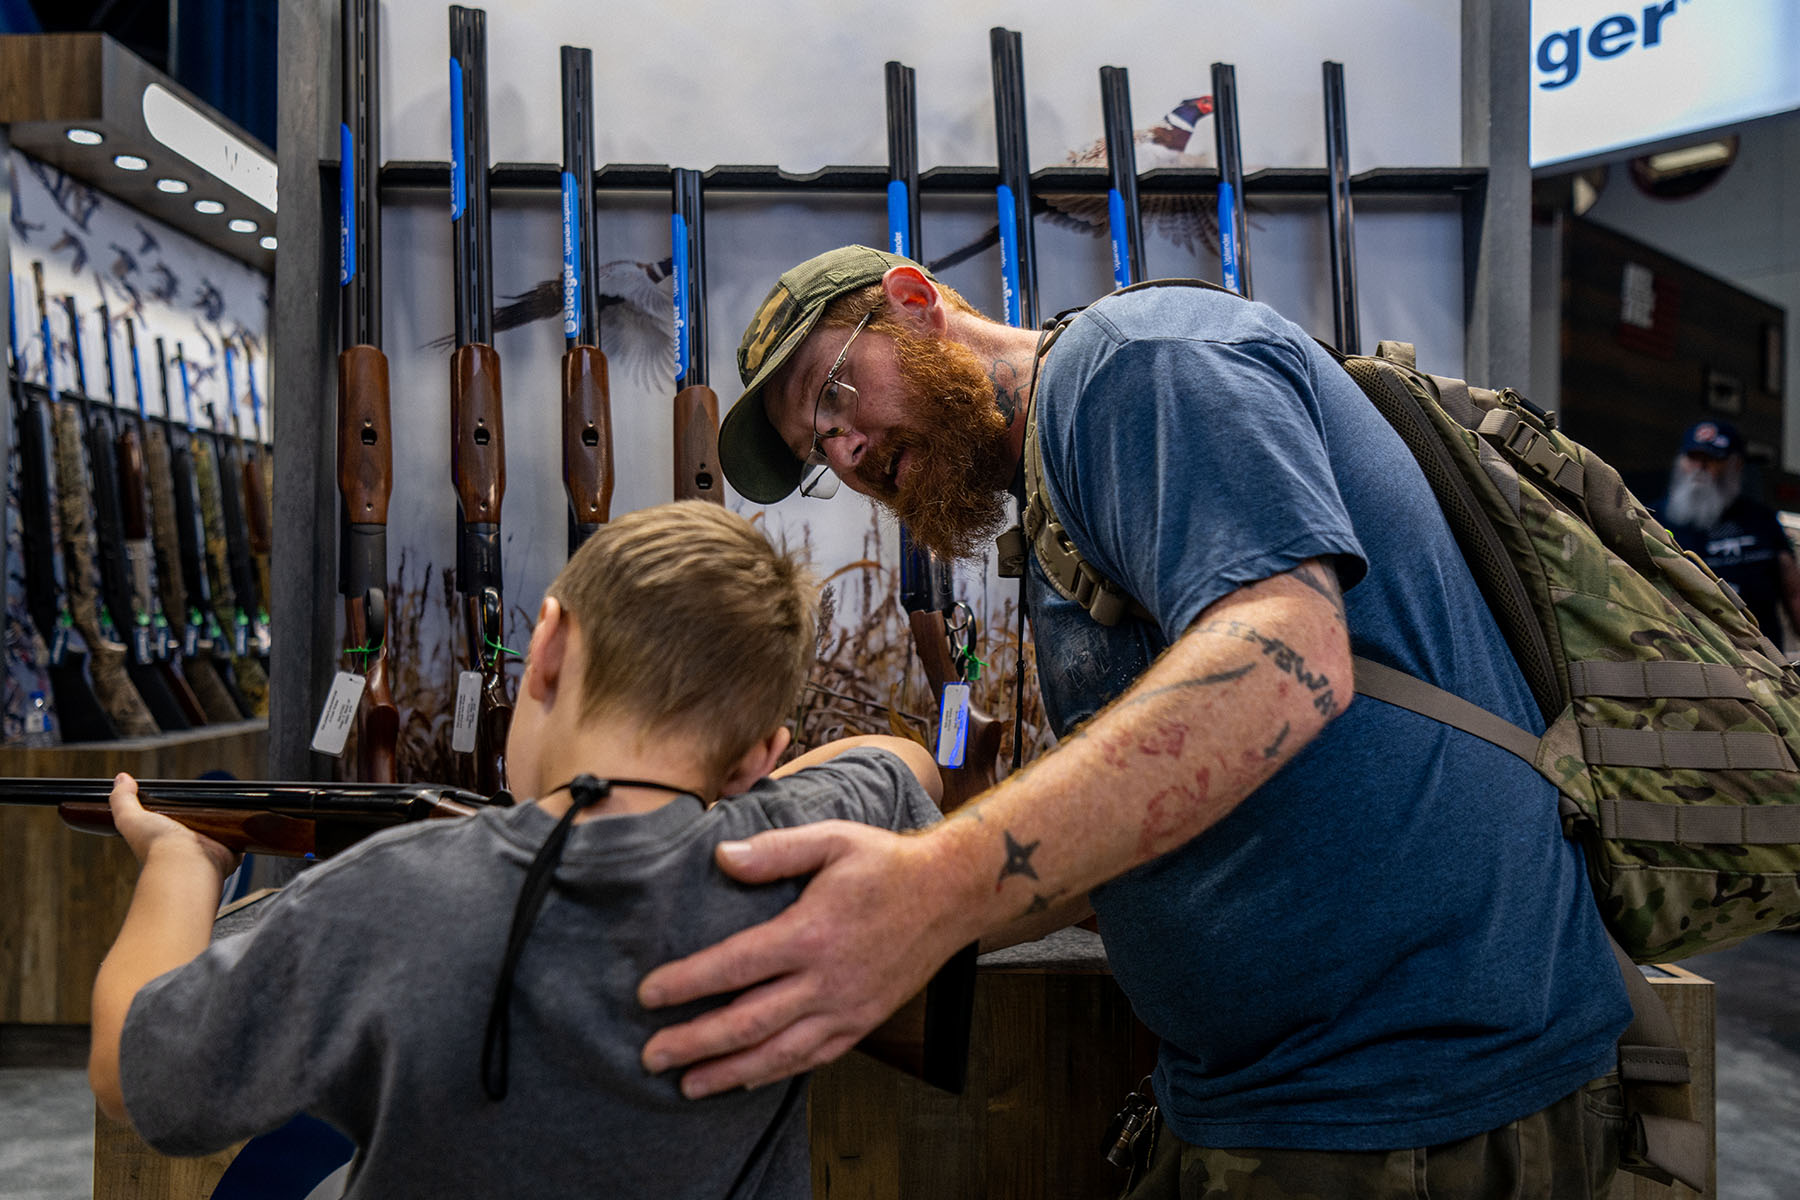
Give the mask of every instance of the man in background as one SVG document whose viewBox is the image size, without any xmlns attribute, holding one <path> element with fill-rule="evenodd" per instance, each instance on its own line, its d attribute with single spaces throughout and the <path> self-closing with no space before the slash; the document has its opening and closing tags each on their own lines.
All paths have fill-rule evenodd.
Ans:
<svg viewBox="0 0 1800 1200">
<path fill-rule="evenodd" d="M 1773 509 L 1743 493 L 1746 457 L 1742 433 L 1728 422 L 1708 420 L 1698 423 L 1687 432 L 1671 471 L 1668 491 L 1656 511 L 1681 546 L 1699 555 L 1710 568 L 1735 589 L 1766 635 L 1779 645 L 1784 642 L 1778 612 L 1785 612 L 1794 630 L 1800 633 L 1800 569 L 1785 532 Z"/>
</svg>

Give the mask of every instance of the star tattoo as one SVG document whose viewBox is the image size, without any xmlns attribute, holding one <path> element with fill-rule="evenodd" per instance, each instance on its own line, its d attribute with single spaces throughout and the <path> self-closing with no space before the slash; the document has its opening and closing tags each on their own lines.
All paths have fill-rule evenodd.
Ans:
<svg viewBox="0 0 1800 1200">
<path fill-rule="evenodd" d="M 1023 845 L 1015 839 L 1009 831 L 1003 831 L 1007 859 L 998 873 L 997 887 L 1009 876 L 1022 875 L 1034 880 L 1040 878 L 1030 861 L 1031 856 L 1041 844 L 1040 840 Z"/>
</svg>

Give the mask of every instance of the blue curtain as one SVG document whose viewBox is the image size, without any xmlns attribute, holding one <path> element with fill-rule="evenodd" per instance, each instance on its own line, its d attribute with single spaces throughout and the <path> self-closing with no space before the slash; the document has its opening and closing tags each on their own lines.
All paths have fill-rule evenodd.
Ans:
<svg viewBox="0 0 1800 1200">
<path fill-rule="evenodd" d="M 278 0 L 177 0 L 171 50 L 171 72 L 178 81 L 272 148 L 275 144 L 277 127 L 276 62 Z M 0 0 L 1 7 L 13 0 Z"/>
</svg>

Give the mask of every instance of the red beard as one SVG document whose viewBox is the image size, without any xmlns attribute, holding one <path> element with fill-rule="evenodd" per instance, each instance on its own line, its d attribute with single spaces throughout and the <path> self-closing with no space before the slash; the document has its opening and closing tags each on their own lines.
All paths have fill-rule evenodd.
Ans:
<svg viewBox="0 0 1800 1200">
<path fill-rule="evenodd" d="M 919 544 L 946 559 L 973 558 L 1000 529 L 1005 518 L 1004 492 L 1013 467 L 1008 441 L 1009 421 L 996 407 L 994 383 L 976 353 L 958 342 L 917 336 L 899 327 L 882 330 L 892 335 L 897 367 L 906 388 L 904 410 L 912 416 L 867 453 L 855 473 L 861 487 L 901 520 Z M 907 459 L 905 475 L 896 481 L 892 473 L 904 453 Z"/>
</svg>

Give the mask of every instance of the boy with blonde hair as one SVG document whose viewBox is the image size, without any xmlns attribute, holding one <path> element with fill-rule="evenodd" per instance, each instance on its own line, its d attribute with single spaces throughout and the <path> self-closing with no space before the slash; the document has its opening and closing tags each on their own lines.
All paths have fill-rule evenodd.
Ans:
<svg viewBox="0 0 1800 1200">
<path fill-rule="evenodd" d="M 899 830 L 933 821 L 940 784 L 929 754 L 903 739 L 867 737 L 829 744 L 774 770 L 791 737 L 782 724 L 806 676 L 816 639 L 817 585 L 744 519 L 700 501 L 627 514 L 592 536 L 547 592 L 533 632 L 507 748 L 511 785 L 530 801 L 460 821 L 428 821 L 378 834 L 287 886 L 253 930 L 208 944 L 220 885 L 232 862 L 226 849 L 140 806 L 132 779 L 121 775 L 112 798 L 116 824 L 144 865 L 128 918 L 95 983 L 91 1080 L 102 1108 L 169 1154 L 208 1153 L 308 1111 L 339 1128 L 358 1145 L 347 1196 L 781 1196 L 810 1194 L 804 1079 L 694 1102 L 683 1099 L 673 1078 L 644 1073 L 638 1051 L 652 1031 L 701 1007 L 650 1014 L 633 997 L 644 972 L 775 914 L 799 892 L 797 884 L 750 888 L 730 881 L 714 865 L 715 847 L 767 829 L 840 816 Z"/>
</svg>

